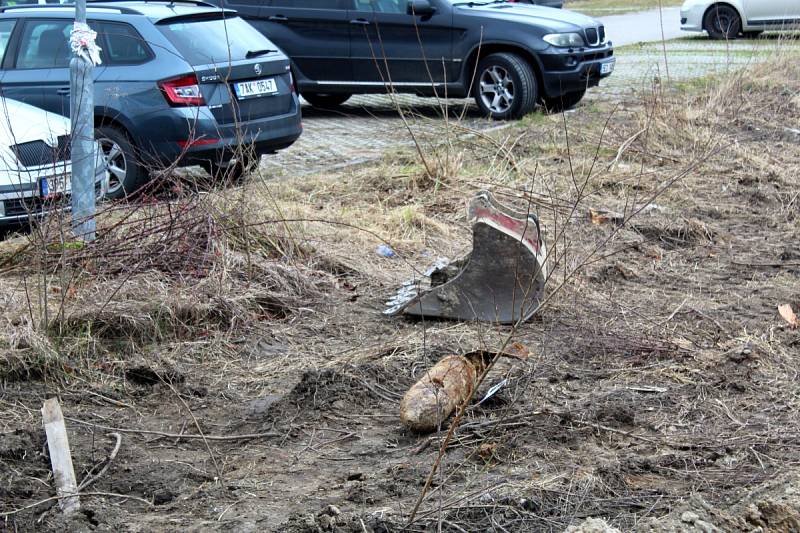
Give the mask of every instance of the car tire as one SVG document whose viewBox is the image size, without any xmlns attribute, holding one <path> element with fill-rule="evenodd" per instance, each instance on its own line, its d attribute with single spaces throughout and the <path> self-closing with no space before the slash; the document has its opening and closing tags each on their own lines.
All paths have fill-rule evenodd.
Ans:
<svg viewBox="0 0 800 533">
<path fill-rule="evenodd" d="M 738 37 L 741 30 L 742 22 L 739 13 L 732 7 L 724 5 L 714 5 L 708 11 L 705 16 L 704 23 L 704 28 L 708 33 L 711 39 L 720 40 L 730 40 Z"/>
<path fill-rule="evenodd" d="M 260 158 L 251 155 L 247 155 L 242 157 L 238 157 L 237 160 L 223 165 L 209 161 L 203 162 L 202 166 L 215 182 L 219 183 L 223 183 L 237 184 L 242 182 L 245 176 L 257 168 Z"/>
<path fill-rule="evenodd" d="M 569 92 L 556 97 L 546 97 L 542 98 L 542 103 L 547 113 L 559 113 L 574 108 L 583 98 L 585 96 L 586 90 L 581 90 L 577 91 Z"/>
<path fill-rule="evenodd" d="M 95 129 L 95 137 L 102 149 L 109 175 L 109 184 L 106 197 L 113 199 L 120 199 L 135 193 L 145 185 L 149 178 L 149 174 L 136 157 L 136 149 L 125 131 L 113 126 L 100 126 Z"/>
<path fill-rule="evenodd" d="M 496 53 L 487 56 L 478 63 L 473 91 L 475 100 L 482 114 L 496 120 L 506 120 L 519 118 L 533 111 L 538 97 L 538 86 L 534 72 L 530 64 L 521 56 L 511 53 Z"/>
<path fill-rule="evenodd" d="M 319 108 L 333 108 L 339 106 L 349 99 L 352 95 L 348 93 L 302 93 L 302 97 L 313 106 Z"/>
</svg>

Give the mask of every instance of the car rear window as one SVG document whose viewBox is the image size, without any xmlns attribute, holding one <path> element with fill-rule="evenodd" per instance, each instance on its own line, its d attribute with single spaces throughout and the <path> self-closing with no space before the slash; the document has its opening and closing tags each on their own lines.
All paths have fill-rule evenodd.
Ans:
<svg viewBox="0 0 800 533">
<path fill-rule="evenodd" d="M 258 51 L 276 48 L 275 46 L 252 26 L 238 16 L 229 18 L 219 18 L 181 19 L 174 22 L 167 21 L 158 25 L 159 29 L 191 65 L 222 63 L 244 59 L 249 51 Z"/>
<path fill-rule="evenodd" d="M 0 21 L 0 62 L 3 59 L 8 42 L 10 38 L 12 32 L 16 23 L 16 19 L 8 19 Z"/>
<path fill-rule="evenodd" d="M 135 29 L 128 24 L 103 22 L 100 26 L 102 48 L 101 55 L 105 62 L 115 64 L 141 64 L 152 58 L 152 53 L 143 39 Z"/>
</svg>

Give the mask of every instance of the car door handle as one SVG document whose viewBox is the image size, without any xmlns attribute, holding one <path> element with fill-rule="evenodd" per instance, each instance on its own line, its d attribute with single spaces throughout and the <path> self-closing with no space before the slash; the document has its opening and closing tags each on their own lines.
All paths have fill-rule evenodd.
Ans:
<svg viewBox="0 0 800 533">
<path fill-rule="evenodd" d="M 351 24 L 358 25 L 369 25 L 370 23 L 366 19 L 358 18 L 360 19 L 355 19 L 350 21 Z"/>
<path fill-rule="evenodd" d="M 68 95 L 70 94 L 70 90 L 67 86 L 67 88 L 61 88 L 57 89 L 56 93 L 59 95 Z"/>
<path fill-rule="evenodd" d="M 275 15 L 268 17 L 268 20 L 278 22 L 286 22 L 289 20 L 287 16 L 281 15 Z"/>
</svg>

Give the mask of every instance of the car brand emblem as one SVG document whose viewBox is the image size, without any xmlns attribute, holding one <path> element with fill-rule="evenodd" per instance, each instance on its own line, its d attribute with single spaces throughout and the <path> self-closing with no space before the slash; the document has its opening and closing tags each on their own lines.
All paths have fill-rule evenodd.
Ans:
<svg viewBox="0 0 800 533">
<path fill-rule="evenodd" d="M 262 71 L 262 66 L 259 64 L 255 64 L 254 69 L 256 76 L 261 75 Z"/>
</svg>

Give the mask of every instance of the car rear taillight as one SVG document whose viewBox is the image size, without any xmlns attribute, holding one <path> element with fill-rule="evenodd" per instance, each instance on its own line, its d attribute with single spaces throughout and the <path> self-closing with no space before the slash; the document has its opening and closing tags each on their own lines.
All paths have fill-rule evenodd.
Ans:
<svg viewBox="0 0 800 533">
<path fill-rule="evenodd" d="M 201 93 L 197 78 L 195 74 L 190 74 L 158 82 L 158 84 L 165 96 L 169 104 L 176 107 L 183 106 L 200 106 L 205 104 L 204 99 Z"/>
<path fill-rule="evenodd" d="M 295 81 L 293 75 L 291 71 L 289 71 L 289 78 L 291 90 L 292 94 L 297 92 Z"/>
</svg>

